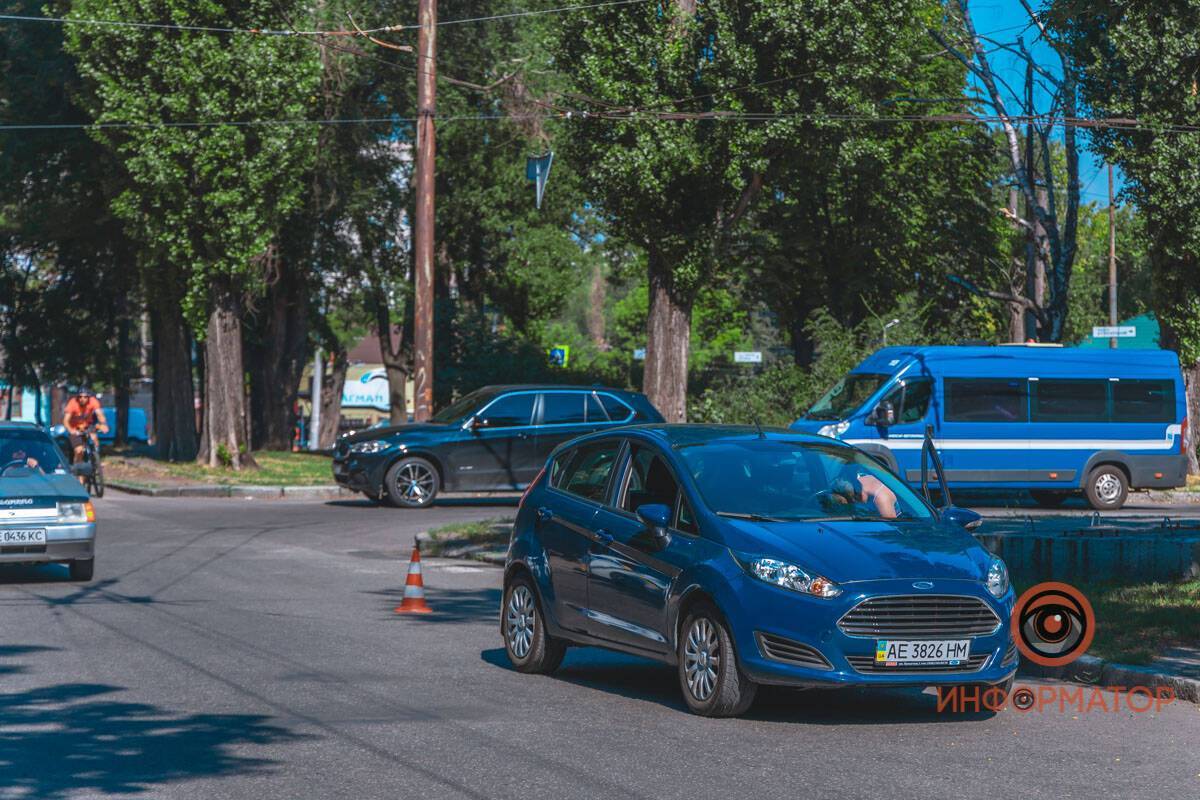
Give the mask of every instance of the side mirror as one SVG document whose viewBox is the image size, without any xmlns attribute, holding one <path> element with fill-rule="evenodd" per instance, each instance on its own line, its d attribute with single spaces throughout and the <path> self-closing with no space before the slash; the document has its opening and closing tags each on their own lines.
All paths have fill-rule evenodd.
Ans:
<svg viewBox="0 0 1200 800">
<path fill-rule="evenodd" d="M 982 516 L 977 512 L 967 509 L 954 506 L 949 506 L 941 510 L 941 517 L 943 521 L 960 526 L 964 529 L 970 531 L 977 529 L 982 524 Z"/>
<path fill-rule="evenodd" d="M 882 427 L 888 427 L 895 424 L 896 419 L 895 410 L 893 404 L 887 400 L 882 400 L 876 407 L 872 413 L 871 418 L 871 422 L 876 425 Z"/>
<path fill-rule="evenodd" d="M 487 426 L 487 421 L 479 417 L 472 417 L 467 426 L 470 431 L 476 431 Z"/>
<path fill-rule="evenodd" d="M 665 547 L 669 540 L 668 528 L 670 524 L 673 509 L 664 504 L 652 503 L 642 505 L 637 508 L 636 513 L 640 520 L 644 523 L 651 533 L 658 547 Z"/>
</svg>

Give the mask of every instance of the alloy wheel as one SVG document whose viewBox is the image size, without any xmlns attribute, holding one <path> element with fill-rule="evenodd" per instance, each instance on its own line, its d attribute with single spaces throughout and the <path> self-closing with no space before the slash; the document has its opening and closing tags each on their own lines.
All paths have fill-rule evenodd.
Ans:
<svg viewBox="0 0 1200 800">
<path fill-rule="evenodd" d="M 1109 472 L 1105 472 L 1098 477 L 1095 484 L 1095 489 L 1097 496 L 1106 502 L 1115 502 L 1121 493 L 1121 482 L 1116 476 Z"/>
<path fill-rule="evenodd" d="M 526 658 L 532 646 L 536 624 L 534 599 L 530 590 L 525 585 L 517 585 L 510 594 L 505 616 L 506 621 L 505 630 L 507 643 L 512 654 L 519 659 Z"/>
<path fill-rule="evenodd" d="M 720 663 L 719 641 L 715 627 L 711 621 L 703 616 L 694 620 L 687 633 L 684 650 L 686 680 L 689 691 L 696 700 L 703 703 L 715 692 Z"/>
<path fill-rule="evenodd" d="M 411 463 L 405 465 L 396 476 L 396 483 L 399 494 L 406 500 L 420 503 L 433 494 L 436 478 L 430 470 L 420 464 Z"/>
</svg>

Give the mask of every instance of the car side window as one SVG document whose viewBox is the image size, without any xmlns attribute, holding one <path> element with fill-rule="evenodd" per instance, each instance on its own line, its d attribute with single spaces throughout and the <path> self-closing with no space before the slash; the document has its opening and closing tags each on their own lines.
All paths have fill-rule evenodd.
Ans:
<svg viewBox="0 0 1200 800">
<path fill-rule="evenodd" d="M 599 399 L 609 418 L 613 421 L 624 421 L 629 419 L 633 414 L 632 409 L 628 406 L 614 397 L 608 394 L 598 393 Z"/>
<path fill-rule="evenodd" d="M 623 510 L 635 513 L 640 506 L 648 504 L 662 504 L 674 510 L 679 489 L 678 483 L 663 458 L 652 449 L 634 444 L 630 461 L 630 473 L 621 504 Z"/>
<path fill-rule="evenodd" d="M 609 416 L 602 405 L 598 396 L 594 391 L 586 395 L 585 408 L 586 406 L 586 422 L 606 422 L 610 421 Z"/>
<path fill-rule="evenodd" d="M 621 447 L 621 440 L 612 440 L 579 447 L 565 464 L 558 479 L 557 488 L 585 499 L 600 503 L 604 502 L 606 496 L 608 483 Z"/>
<path fill-rule="evenodd" d="M 676 527 L 679 531 L 690 534 L 698 534 L 699 530 L 695 517 L 687 497 L 680 491 L 678 497 L 678 507 L 676 515 Z"/>
<path fill-rule="evenodd" d="M 529 393 L 503 395 L 485 409 L 480 416 L 487 428 L 495 428 L 526 426 L 531 425 L 535 394 Z"/>
<path fill-rule="evenodd" d="M 542 425 L 564 424 L 580 424 L 585 422 L 584 395 L 579 392 L 548 392 L 543 394 Z"/>
</svg>

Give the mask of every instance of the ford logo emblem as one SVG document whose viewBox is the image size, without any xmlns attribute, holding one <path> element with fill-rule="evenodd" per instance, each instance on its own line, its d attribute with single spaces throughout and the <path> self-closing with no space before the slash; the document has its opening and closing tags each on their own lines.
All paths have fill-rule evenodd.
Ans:
<svg viewBox="0 0 1200 800">
<path fill-rule="evenodd" d="M 912 584 L 913 588 L 918 589 L 925 590 L 932 589 L 934 584 L 928 581 L 917 581 Z"/>
</svg>

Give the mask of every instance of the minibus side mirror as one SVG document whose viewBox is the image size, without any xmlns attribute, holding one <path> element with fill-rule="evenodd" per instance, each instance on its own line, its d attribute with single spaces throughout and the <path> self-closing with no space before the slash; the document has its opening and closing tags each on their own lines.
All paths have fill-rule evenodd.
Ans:
<svg viewBox="0 0 1200 800">
<path fill-rule="evenodd" d="M 893 404 L 887 400 L 882 400 L 875 408 L 868 422 L 877 426 L 884 427 L 888 427 L 895 424 L 895 412 Z"/>
</svg>

